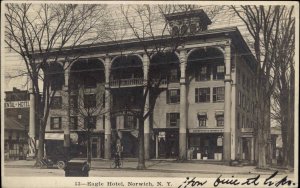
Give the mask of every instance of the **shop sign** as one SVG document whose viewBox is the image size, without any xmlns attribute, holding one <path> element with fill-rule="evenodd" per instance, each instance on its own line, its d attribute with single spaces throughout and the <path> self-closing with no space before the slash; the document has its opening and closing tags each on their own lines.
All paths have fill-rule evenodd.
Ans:
<svg viewBox="0 0 300 188">
<path fill-rule="evenodd" d="M 29 101 L 12 101 L 8 102 L 4 102 L 6 103 L 4 104 L 5 108 L 29 108 L 30 106 Z"/>
<path fill-rule="evenodd" d="M 159 132 L 158 138 L 159 137 L 160 138 L 164 138 L 165 136 L 165 132 Z"/>
<path fill-rule="evenodd" d="M 223 138 L 222 137 L 218 137 L 217 140 L 217 146 L 223 146 Z"/>
<path fill-rule="evenodd" d="M 224 131 L 224 129 L 215 129 L 211 128 L 213 129 L 205 128 L 207 129 L 189 129 L 189 133 L 223 133 Z"/>
</svg>

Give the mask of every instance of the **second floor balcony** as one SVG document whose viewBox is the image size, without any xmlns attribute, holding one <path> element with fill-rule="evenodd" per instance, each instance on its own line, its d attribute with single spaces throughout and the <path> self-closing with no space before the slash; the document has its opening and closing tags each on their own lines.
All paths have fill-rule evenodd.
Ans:
<svg viewBox="0 0 300 188">
<path fill-rule="evenodd" d="M 113 88 L 119 88 L 132 87 L 136 87 L 143 86 L 144 84 L 144 79 L 142 78 L 131 78 L 127 79 L 118 79 L 110 81 L 110 87 Z M 160 82 L 159 85 L 161 87 L 166 87 L 168 83 L 167 79 L 157 80 L 159 79 L 153 79 L 152 81 L 156 83 Z"/>
<path fill-rule="evenodd" d="M 119 79 L 110 81 L 110 86 L 111 88 L 128 87 L 133 87 L 142 86 L 143 84 L 143 78 L 132 78 L 128 79 Z"/>
</svg>

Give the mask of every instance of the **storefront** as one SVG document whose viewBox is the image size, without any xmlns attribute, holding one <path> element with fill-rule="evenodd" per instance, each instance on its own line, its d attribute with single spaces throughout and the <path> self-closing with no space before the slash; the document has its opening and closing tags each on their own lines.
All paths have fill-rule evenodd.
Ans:
<svg viewBox="0 0 300 188">
<path fill-rule="evenodd" d="M 222 160 L 223 150 L 223 132 L 222 134 L 223 129 L 217 128 L 219 129 L 210 129 L 206 128 L 208 129 L 191 129 L 189 130 L 188 143 L 188 151 L 187 158 L 191 160 L 191 159 L 202 160 Z"/>
<path fill-rule="evenodd" d="M 87 157 L 88 147 L 88 139 L 90 139 L 90 144 L 91 157 L 94 158 L 103 158 L 104 156 L 104 134 L 103 132 L 97 133 L 91 133 L 90 138 L 89 137 L 86 131 L 79 131 L 77 132 L 78 136 L 78 140 L 76 157 L 85 158 Z"/>
<path fill-rule="evenodd" d="M 79 131 L 77 132 L 72 132 L 70 135 L 71 142 L 70 149 L 70 154 L 71 158 L 86 158 L 87 156 L 88 137 L 86 131 Z M 64 151 L 63 152 L 64 134 L 62 133 L 46 133 L 45 136 L 46 143 L 45 147 L 47 155 L 50 154 L 59 155 L 63 155 Z M 103 133 L 93 133 L 90 137 L 91 144 L 90 149 L 92 156 L 92 158 L 102 158 L 104 153 L 103 152 L 104 143 L 103 137 Z"/>
<path fill-rule="evenodd" d="M 154 129 L 155 140 L 156 146 L 155 148 L 156 158 L 166 158 L 164 159 L 173 158 L 177 158 L 178 156 L 179 150 L 178 152 L 179 146 L 179 130 L 177 129 Z"/>
<path fill-rule="evenodd" d="M 240 143 L 241 159 L 245 161 L 252 162 L 254 161 L 254 149 L 255 145 L 254 143 L 254 139 L 253 135 L 249 134 L 243 134 L 241 138 L 240 139 Z"/>
</svg>

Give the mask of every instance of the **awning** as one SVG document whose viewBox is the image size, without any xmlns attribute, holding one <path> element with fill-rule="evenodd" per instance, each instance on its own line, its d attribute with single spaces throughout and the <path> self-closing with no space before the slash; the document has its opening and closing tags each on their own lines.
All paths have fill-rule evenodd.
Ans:
<svg viewBox="0 0 300 188">
<path fill-rule="evenodd" d="M 64 140 L 64 133 L 45 133 L 45 140 Z M 70 133 L 70 139 L 72 143 L 77 143 L 78 141 L 78 134 L 76 133 Z"/>
<path fill-rule="evenodd" d="M 45 133 L 45 139 L 48 140 L 64 140 L 64 134 L 62 133 Z"/>
<path fill-rule="evenodd" d="M 197 115 L 200 116 L 207 116 L 207 113 L 205 112 L 198 112 Z"/>
<path fill-rule="evenodd" d="M 216 111 L 215 114 L 215 116 L 224 116 L 224 111 Z"/>
</svg>

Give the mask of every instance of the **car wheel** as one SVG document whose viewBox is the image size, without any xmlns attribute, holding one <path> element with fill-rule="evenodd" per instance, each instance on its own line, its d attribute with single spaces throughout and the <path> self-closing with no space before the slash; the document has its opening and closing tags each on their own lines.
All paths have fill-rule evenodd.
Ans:
<svg viewBox="0 0 300 188">
<path fill-rule="evenodd" d="M 65 162 L 63 161 L 59 161 L 58 160 L 57 165 L 59 169 L 64 169 L 65 167 Z"/>
</svg>

